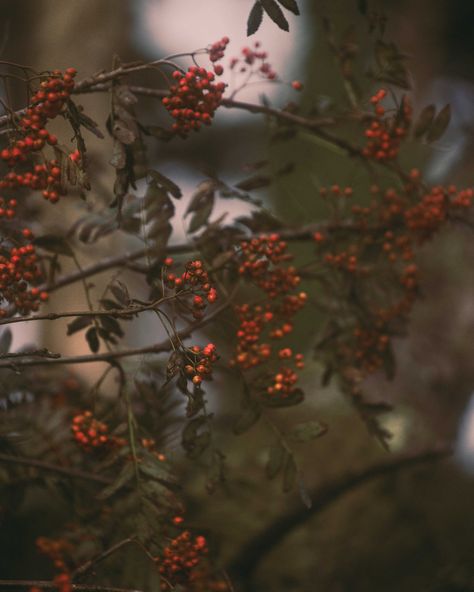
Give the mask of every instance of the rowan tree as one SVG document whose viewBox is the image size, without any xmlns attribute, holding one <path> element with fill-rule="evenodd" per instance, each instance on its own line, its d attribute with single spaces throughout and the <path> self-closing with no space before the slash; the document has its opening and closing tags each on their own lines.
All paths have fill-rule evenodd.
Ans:
<svg viewBox="0 0 474 592">
<path fill-rule="evenodd" d="M 362 43 L 355 27 L 343 31 L 324 14 L 320 22 L 342 91 L 323 104 L 289 73 L 276 71 L 257 34 L 262 18 L 287 31 L 289 14 L 300 15 L 296 0 L 256 0 L 247 20 L 248 44 L 236 55 L 228 55 L 228 36 L 151 62 L 129 62 L 115 56 L 111 70 L 95 73 L 47 66 L 40 72 L 19 63 L 1 62 L 4 86 L 23 90 L 23 104 L 3 102 L 0 186 L 0 365 L 1 381 L 0 470 L 4 520 L 13 525 L 32 494 L 40 496 L 36 511 L 54 512 L 53 523 L 24 543 L 25 555 L 42 557 L 38 571 L 1 582 L 1 589 L 126 591 L 139 590 L 225 591 L 251 589 L 251 577 L 260 560 L 299 522 L 361 482 L 448 455 L 450 447 L 408 448 L 313 490 L 299 456 L 315 452 L 332 424 L 313 408 L 320 385 L 343 394 L 356 421 L 388 452 L 392 435 L 382 419 L 391 413 L 390 403 L 367 396 L 366 385 L 375 375 L 396 376 L 394 343 L 406 334 L 413 309 L 425 298 L 418 254 L 441 233 L 472 225 L 473 187 L 430 183 L 414 147 L 426 154 L 441 139 L 450 122 L 451 106 L 414 108 L 408 58 L 385 33 L 386 17 L 359 1 L 358 25 L 366 33 Z M 153 166 L 150 152 L 183 146 L 196 134 L 212 136 L 214 118 L 239 109 L 267 122 L 272 142 L 285 156 L 282 167 L 266 160 L 236 165 L 237 181 L 217 171 L 207 174 L 191 194 L 183 190 L 179 174 L 171 178 Z M 233 557 L 221 552 L 227 543 L 197 516 L 196 499 L 209 506 L 218 492 L 231 496 L 243 479 L 262 480 L 261 495 L 290 497 L 296 509 L 261 532 L 233 543 Z M 264 195 L 281 179 L 312 173 L 311 193 L 321 215 L 314 219 L 284 220 Z M 38 345 L 11 350 L 13 334 L 19 326 L 40 325 L 43 332 L 62 321 L 64 345 L 74 335 L 79 349 L 70 355 Z M 293 162 L 290 144 L 310 138 L 330 158 L 341 159 L 341 175 L 331 176 L 317 163 Z M 287 104 L 271 104 L 264 94 L 256 104 L 239 100 L 239 91 L 256 82 L 262 85 L 284 85 L 293 97 Z M 100 139 L 115 181 L 105 192 L 96 184 L 97 158 L 87 147 L 92 134 Z M 107 121 L 95 121 L 83 106 L 85 95 L 100 101 L 105 94 L 110 106 Z M 57 294 L 73 285 L 86 303 L 80 310 L 63 305 Z M 254 448 L 257 470 L 235 462 L 235 451 L 248 445 Z M 49 224 L 50 211 L 64 208 L 64 227 Z M 80 370 L 85 363 L 101 369 L 92 378 Z M 245 204 L 247 214 L 232 216 L 235 202 Z M 178 242 L 171 235 L 185 223 L 185 239 Z M 141 105 L 155 100 L 155 120 Z M 185 202 L 183 218 L 174 213 L 179 201 Z M 160 85 L 150 83 L 149 72 L 160 74 Z M 133 345 L 138 325 L 143 338 Z"/>
</svg>

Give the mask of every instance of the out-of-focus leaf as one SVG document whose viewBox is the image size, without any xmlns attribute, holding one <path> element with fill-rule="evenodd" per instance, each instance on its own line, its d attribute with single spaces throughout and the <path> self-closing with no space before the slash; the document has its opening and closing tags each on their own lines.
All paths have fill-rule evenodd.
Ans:
<svg viewBox="0 0 474 592">
<path fill-rule="evenodd" d="M 288 454 L 285 463 L 283 471 L 283 492 L 287 493 L 293 489 L 295 485 L 297 476 L 297 468 L 296 463 L 292 454 Z"/>
<path fill-rule="evenodd" d="M 67 336 L 71 335 L 87 327 L 92 323 L 93 318 L 90 316 L 81 316 L 76 318 L 67 325 Z"/>
<path fill-rule="evenodd" d="M 10 349 L 12 342 L 13 337 L 10 328 L 7 328 L 2 331 L 0 338 L 0 352 L 1 354 L 8 353 Z"/>
<path fill-rule="evenodd" d="M 296 405 L 300 403 L 304 400 L 304 392 L 300 389 L 295 389 L 292 393 L 288 395 L 283 397 L 274 396 L 262 396 L 261 400 L 264 405 L 268 407 L 287 407 Z"/>
<path fill-rule="evenodd" d="M 100 492 L 96 497 L 100 500 L 105 500 L 109 498 L 116 493 L 126 485 L 134 476 L 134 469 L 132 463 L 127 463 L 123 468 L 115 481 Z"/>
<path fill-rule="evenodd" d="M 34 244 L 42 249 L 59 255 L 63 255 L 73 257 L 74 255 L 73 251 L 68 243 L 63 237 L 54 235 L 44 235 L 34 239 Z"/>
<path fill-rule="evenodd" d="M 147 174 L 152 177 L 167 191 L 174 197 L 178 199 L 182 197 L 182 193 L 180 188 L 170 179 L 161 173 L 155 170 L 149 170 Z"/>
<path fill-rule="evenodd" d="M 289 25 L 280 7 L 275 0 L 259 0 L 264 10 L 271 19 L 281 29 L 285 31 L 289 31 Z"/>
<path fill-rule="evenodd" d="M 440 139 L 446 130 L 450 122 L 451 116 L 451 108 L 448 103 L 436 116 L 430 128 L 427 133 L 426 138 L 428 142 L 432 142 Z"/>
<path fill-rule="evenodd" d="M 93 353 L 97 353 L 100 347 L 100 344 L 96 329 L 95 327 L 91 327 L 86 333 L 86 339 L 90 348 Z"/>
<path fill-rule="evenodd" d="M 236 184 L 236 187 L 244 191 L 248 191 L 258 189 L 269 186 L 272 182 L 272 178 L 268 176 L 264 175 L 256 175 L 247 179 L 243 180 Z"/>
<path fill-rule="evenodd" d="M 296 0 L 278 0 L 279 4 L 283 5 L 282 6 L 296 15 L 300 14 L 298 6 Z"/>
<path fill-rule="evenodd" d="M 126 306 L 130 304 L 131 299 L 126 285 L 118 280 L 116 280 L 114 284 L 111 285 L 109 289 L 116 299 L 117 301 Z"/>
<path fill-rule="evenodd" d="M 327 425 L 321 423 L 315 420 L 312 420 L 298 424 L 294 427 L 291 432 L 291 436 L 295 441 L 304 443 L 310 441 L 323 435 L 327 432 Z"/>
<path fill-rule="evenodd" d="M 211 216 L 214 205 L 214 194 L 209 194 L 207 200 L 207 202 L 202 204 L 199 210 L 195 211 L 191 219 L 188 229 L 188 233 L 194 233 L 204 225 L 206 224 L 210 216 Z"/>
<path fill-rule="evenodd" d="M 249 14 L 247 22 L 247 36 L 254 34 L 259 28 L 261 24 L 263 16 L 263 8 L 259 0 L 257 0 L 254 4 Z"/>
<path fill-rule="evenodd" d="M 234 424 L 233 428 L 233 432 L 237 435 L 242 434 L 251 428 L 259 419 L 261 415 L 261 409 L 259 405 L 255 401 L 251 402 L 244 408 Z"/>
<path fill-rule="evenodd" d="M 435 114 L 435 106 L 432 104 L 427 106 L 423 109 L 414 125 L 413 132 L 414 137 L 418 138 L 422 136 L 427 132 L 433 121 Z"/>
<path fill-rule="evenodd" d="M 270 479 L 275 478 L 281 470 L 284 464 L 287 453 L 286 449 L 283 446 L 279 440 L 270 448 L 268 460 L 265 469 L 266 476 Z"/>
</svg>

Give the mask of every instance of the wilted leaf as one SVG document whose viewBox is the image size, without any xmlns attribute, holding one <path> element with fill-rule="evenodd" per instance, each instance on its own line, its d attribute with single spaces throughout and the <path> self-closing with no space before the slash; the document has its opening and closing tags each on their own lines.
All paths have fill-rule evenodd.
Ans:
<svg viewBox="0 0 474 592">
<path fill-rule="evenodd" d="M 432 142 L 438 140 L 443 135 L 447 128 L 449 124 L 451 117 L 451 109 L 448 103 L 437 115 L 434 120 L 429 130 L 428 130 L 426 138 L 428 142 Z"/>
<path fill-rule="evenodd" d="M 308 442 L 323 435 L 327 432 L 327 426 L 315 420 L 309 420 L 311 421 L 304 422 L 297 425 L 292 429 L 291 436 L 295 441 L 303 443 Z"/>
<path fill-rule="evenodd" d="M 110 161 L 110 165 L 117 169 L 124 169 L 126 162 L 126 153 L 124 145 L 119 141 L 115 139 L 113 146 L 113 152 L 112 157 Z"/>
<path fill-rule="evenodd" d="M 200 416 L 189 421 L 182 432 L 182 445 L 190 458 L 196 458 L 206 449 L 210 442 L 211 435 L 207 428 L 207 418 L 204 416 Z M 207 429 L 200 431 L 203 427 Z"/>
<path fill-rule="evenodd" d="M 247 37 L 253 34 L 257 31 L 261 24 L 263 16 L 263 9 L 261 4 L 259 0 L 257 0 L 253 6 L 248 17 L 247 24 Z"/>
<path fill-rule="evenodd" d="M 280 7 L 275 0 L 260 0 L 261 5 L 267 14 L 278 26 L 281 30 L 289 31 L 289 25 Z"/>
<path fill-rule="evenodd" d="M 181 189 L 170 179 L 161 173 L 155 170 L 149 170 L 147 174 L 152 177 L 167 191 L 174 197 L 178 199 L 181 198 L 182 194 Z"/>
<path fill-rule="evenodd" d="M 119 119 L 115 119 L 112 130 L 113 135 L 117 140 L 123 144 L 128 145 L 132 144 L 136 140 L 137 136 L 135 132 L 125 121 Z"/>
</svg>

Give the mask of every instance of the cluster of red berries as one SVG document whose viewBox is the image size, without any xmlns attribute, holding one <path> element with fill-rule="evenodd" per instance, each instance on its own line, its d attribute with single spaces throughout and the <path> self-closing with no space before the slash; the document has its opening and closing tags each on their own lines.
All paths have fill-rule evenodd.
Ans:
<svg viewBox="0 0 474 592">
<path fill-rule="evenodd" d="M 194 589 L 193 582 L 200 574 L 196 570 L 200 563 L 208 554 L 208 548 L 206 539 L 202 536 L 193 537 L 188 530 L 185 530 L 177 536 L 173 538 L 167 546 L 163 549 L 162 557 L 157 559 L 159 566 L 159 571 L 162 577 L 161 590 L 171 590 L 180 585 L 186 586 L 186 589 Z"/>
<path fill-rule="evenodd" d="M 105 447 L 110 443 L 110 439 L 108 435 L 108 428 L 106 424 L 94 418 L 92 412 L 88 410 L 76 415 L 73 417 L 71 428 L 74 438 L 79 445 L 87 452 L 93 449 L 101 449 Z"/>
<path fill-rule="evenodd" d="M 20 120 L 18 124 L 22 131 L 22 137 L 12 143 L 10 147 L 1 151 L 0 156 L 9 166 L 13 166 L 18 162 L 25 162 L 28 153 L 40 151 L 46 144 L 57 145 L 57 137 L 49 133 L 46 127 L 48 120 L 53 119 L 60 114 L 74 87 L 74 78 L 77 72 L 74 68 L 68 68 L 64 74 L 58 70 L 54 70 L 49 77 L 40 84 L 40 89 L 31 97 L 30 102 L 25 114 Z"/>
<path fill-rule="evenodd" d="M 33 170 L 20 173 L 12 171 L 6 174 L 0 182 L 0 189 L 9 189 L 28 188 L 35 191 L 40 190 L 44 198 L 52 203 L 59 201 L 60 195 L 66 195 L 67 191 L 61 182 L 61 171 L 57 160 L 53 159 L 43 164 L 34 165 Z"/>
<path fill-rule="evenodd" d="M 296 373 L 281 363 L 286 353 L 291 352 L 290 348 L 282 348 L 279 354 L 265 338 L 266 334 L 270 340 L 279 340 L 293 331 L 292 319 L 308 300 L 305 292 L 292 293 L 301 281 L 295 267 L 283 265 L 293 258 L 287 251 L 287 243 L 276 233 L 269 235 L 263 235 L 241 243 L 238 255 L 238 272 L 265 293 L 268 301 L 263 305 L 244 304 L 235 307 L 239 322 L 236 350 L 230 365 L 236 365 L 245 371 L 273 360 L 280 366 L 275 376 L 271 377 L 272 384 L 264 389 L 267 394 L 286 396 L 292 392 L 297 379 Z M 295 357 L 296 369 L 302 362 L 301 353 Z"/>
<path fill-rule="evenodd" d="M 187 262 L 184 273 L 180 276 L 177 276 L 173 273 L 168 273 L 166 270 L 165 280 L 168 287 L 176 289 L 178 293 L 188 289 L 193 293 L 192 302 L 192 311 L 193 317 L 197 320 L 203 319 L 204 311 L 208 303 L 211 304 L 217 300 L 217 290 L 211 285 L 209 276 L 201 260 Z M 164 260 L 165 268 L 169 268 L 173 263 L 173 259 L 169 257 Z"/>
<path fill-rule="evenodd" d="M 278 358 L 283 361 L 284 360 L 287 365 L 281 366 L 279 370 L 272 378 L 272 383 L 267 388 L 267 394 L 273 396 L 277 396 L 280 398 L 286 398 L 294 392 L 295 385 L 298 380 L 298 376 L 294 369 L 288 365 L 292 363 L 296 369 L 304 369 L 303 354 L 294 354 L 291 348 L 284 348 L 278 351 Z"/>
<path fill-rule="evenodd" d="M 318 248 L 318 253 L 324 262 L 345 273 L 357 274 L 373 284 L 370 290 L 364 289 L 363 294 L 370 294 L 366 303 L 366 317 L 363 324 L 358 319 L 351 331 L 338 339 L 338 352 L 339 362 L 357 368 L 364 376 L 380 369 L 390 342 L 391 326 L 406 319 L 416 300 L 419 289 L 419 267 L 414 263 L 416 247 L 426 241 L 452 217 L 471 206 L 474 194 L 471 188 L 459 190 L 454 185 L 447 188 L 437 186 L 427 190 L 420 181 L 420 172 L 415 169 L 410 172 L 408 181 L 402 191 L 391 188 L 383 191 L 376 184 L 370 189 L 371 201 L 367 206 L 353 205 L 351 209 L 354 219 L 354 226 L 364 235 L 354 240 L 354 234 L 346 234 L 346 245 L 338 236 L 337 253 L 333 251 L 331 238 L 318 231 L 313 235 Z M 387 270 L 395 277 L 392 293 L 387 292 L 386 284 Z M 342 193 L 337 186 L 332 186 L 331 193 L 336 196 Z M 376 294 L 384 295 L 377 299 Z M 386 285 L 380 285 L 381 279 Z M 347 189 L 342 194 L 347 194 Z"/>
<path fill-rule="evenodd" d="M 226 36 L 220 40 L 215 42 L 209 48 L 209 58 L 211 62 L 215 64 L 214 69 L 215 74 L 219 76 L 223 74 L 224 69 L 222 65 L 214 63 L 223 58 L 225 53 L 226 48 L 229 42 L 229 38 Z"/>
<path fill-rule="evenodd" d="M 262 77 L 268 80 L 274 80 L 278 77 L 276 73 L 267 61 L 268 56 L 267 52 L 260 49 L 261 45 L 260 42 L 255 42 L 254 48 L 246 46 L 242 48 L 240 57 L 235 57 L 230 60 L 230 69 L 235 69 L 239 67 L 239 72 L 244 73 L 248 71 L 250 65 L 252 74 L 258 74 Z"/>
<path fill-rule="evenodd" d="M 197 386 L 201 384 L 203 380 L 212 378 L 212 365 L 218 360 L 218 356 L 216 352 L 216 346 L 210 342 L 203 349 L 199 346 L 193 346 L 188 350 L 186 350 L 186 364 L 184 367 L 184 371 L 187 376 L 190 377 L 194 385 Z"/>
<path fill-rule="evenodd" d="M 380 103 L 385 97 L 387 93 L 384 89 L 381 89 L 369 100 L 374 107 L 375 116 L 368 128 L 365 131 L 365 135 L 368 141 L 362 152 L 363 156 L 383 162 L 395 159 L 399 152 L 401 140 L 406 136 L 412 119 L 412 109 L 408 99 L 404 97 L 401 108 L 394 117 L 384 117 L 385 113 L 385 109 Z"/>
<path fill-rule="evenodd" d="M 25 114 L 20 120 L 16 132 L 19 138 L 12 141 L 11 146 L 0 151 L 0 158 L 12 169 L 16 164 L 26 162 L 30 154 L 40 152 L 47 144 L 54 146 L 58 142 L 57 137 L 49 132 L 46 127 L 49 120 L 54 118 L 62 112 L 74 86 L 74 78 L 77 71 L 73 68 L 68 68 L 64 74 L 58 70 L 53 71 L 49 78 L 40 83 L 40 89 L 32 97 Z M 19 173 L 10 170 L 0 181 L 0 188 L 9 188 L 28 187 L 35 190 L 42 190 L 44 197 L 53 203 L 57 202 L 60 194 L 65 194 L 65 190 L 60 183 L 61 172 L 56 161 L 52 160 L 42 165 L 38 164 L 34 166 L 33 170 Z"/>
<path fill-rule="evenodd" d="M 39 289 L 36 285 L 43 280 L 43 274 L 37 263 L 38 259 L 35 250 L 35 246 L 29 242 L 20 246 L 20 242 L 24 239 L 32 239 L 32 232 L 28 229 L 23 229 L 21 236 L 15 242 L 16 246 L 3 244 L 0 250 L 0 301 L 7 302 L 7 307 L 0 309 L 0 318 L 16 312 L 23 314 L 38 310 L 41 302 L 48 300 L 48 293 Z"/>
<path fill-rule="evenodd" d="M 170 86 L 170 95 L 162 99 L 162 103 L 175 121 L 172 126 L 172 131 L 184 139 L 190 131 L 198 131 L 202 125 L 210 125 L 216 110 L 220 105 L 226 85 L 222 82 L 214 83 L 215 74 L 203 68 L 191 65 L 185 73 L 178 70 L 174 71 L 172 75 L 176 83 Z"/>
<path fill-rule="evenodd" d="M 73 589 L 71 579 L 70 571 L 65 561 L 64 557 L 70 550 L 70 544 L 63 539 L 51 539 L 44 537 L 39 537 L 36 541 L 37 549 L 43 554 L 47 556 L 51 559 L 56 570 L 60 572 L 59 574 L 55 576 L 53 581 L 58 592 L 72 592 Z M 41 592 L 41 588 L 34 586 L 30 588 L 30 592 Z"/>
</svg>

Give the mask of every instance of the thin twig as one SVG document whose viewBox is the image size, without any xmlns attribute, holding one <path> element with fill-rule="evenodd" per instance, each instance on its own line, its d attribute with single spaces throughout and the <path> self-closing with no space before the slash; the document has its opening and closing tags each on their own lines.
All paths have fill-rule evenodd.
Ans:
<svg viewBox="0 0 474 592">
<path fill-rule="evenodd" d="M 171 341 L 167 339 L 157 344 L 137 348 L 79 356 L 62 357 L 55 359 L 34 359 L 20 360 L 17 362 L 0 362 L 0 370 L 4 369 L 8 369 L 16 371 L 23 367 L 28 367 L 45 365 L 94 363 L 101 362 L 114 363 L 115 360 L 126 357 L 140 356 L 141 355 L 162 353 L 170 351 L 175 343 L 190 336 L 196 330 L 206 325 L 230 305 L 230 300 L 216 309 L 204 319 L 190 324 L 182 330 L 178 331 Z"/>
</svg>

